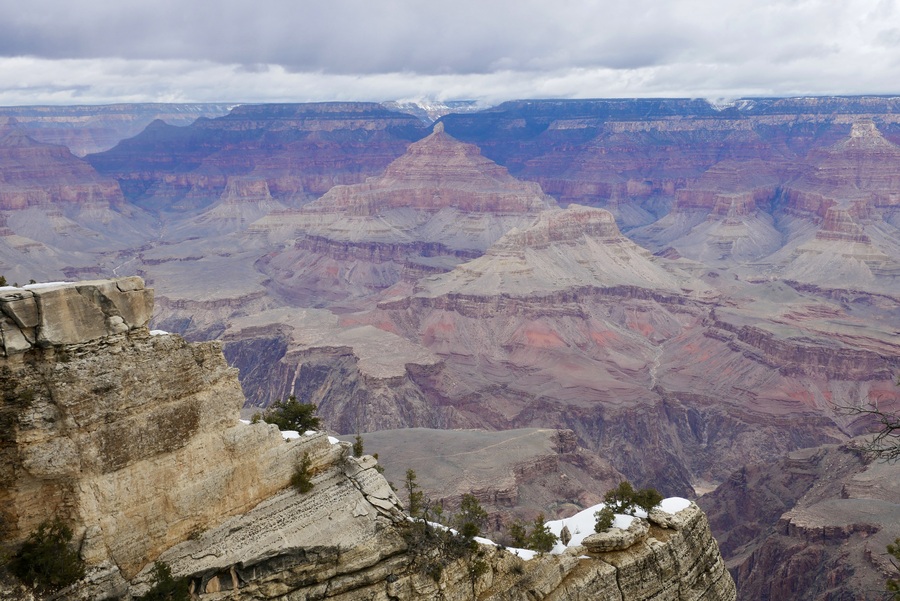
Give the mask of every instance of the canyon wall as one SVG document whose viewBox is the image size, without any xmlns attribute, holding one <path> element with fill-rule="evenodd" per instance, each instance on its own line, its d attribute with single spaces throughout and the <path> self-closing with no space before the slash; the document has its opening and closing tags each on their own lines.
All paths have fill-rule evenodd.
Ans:
<svg viewBox="0 0 900 601">
<path fill-rule="evenodd" d="M 559 555 L 544 555 L 527 562 L 498 547 L 485 546 L 478 556 L 484 567 L 475 572 L 465 557 L 449 563 L 437 579 L 419 570 L 407 534 L 411 522 L 371 456 L 350 457 L 350 445 L 316 432 L 285 438 L 273 425 L 240 423 L 237 413 L 244 400 L 234 370 L 226 366 L 218 343 L 187 344 L 181 337 L 147 329 L 153 294 L 139 278 L 0 288 L 3 353 L 0 363 L 2 437 L 0 444 L 2 549 L 11 554 L 42 521 L 55 516 L 72 525 L 79 554 L 88 566 L 88 577 L 61 593 L 72 599 L 128 598 L 148 590 L 152 561 L 168 562 L 176 576 L 189 578 L 192 592 L 202 599 L 264 599 L 323 596 L 348 601 L 367 599 L 555 599 L 693 599 L 712 601 L 734 600 L 734 588 L 701 511 L 694 504 L 648 525 L 647 536 L 626 549 L 598 554 L 578 547 Z M 286 486 L 300 456 L 309 457 L 313 491 L 304 495 Z M 16 585 L 1 582 L 0 594 L 24 598 L 31 594 Z"/>
</svg>

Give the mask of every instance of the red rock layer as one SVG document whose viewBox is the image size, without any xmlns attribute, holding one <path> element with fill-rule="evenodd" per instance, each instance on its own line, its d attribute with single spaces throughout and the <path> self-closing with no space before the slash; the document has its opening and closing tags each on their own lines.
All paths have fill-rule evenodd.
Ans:
<svg viewBox="0 0 900 601">
<path fill-rule="evenodd" d="M 405 154 L 389 165 L 382 176 L 354 186 L 341 186 L 333 189 L 319 200 L 306 207 L 308 211 L 370 216 L 393 209 L 408 208 L 418 210 L 437 211 L 448 206 L 469 213 L 491 213 L 514 214 L 538 211 L 551 206 L 552 201 L 544 195 L 537 184 L 517 180 L 509 175 L 505 168 L 482 156 L 477 146 L 460 142 L 445 133 L 439 123 L 432 134 L 410 146 Z"/>
<path fill-rule="evenodd" d="M 3 167 L 0 171 L 0 210 L 19 210 L 34 206 L 50 207 L 62 203 L 80 204 L 95 203 L 118 205 L 123 202 L 121 190 L 114 180 L 101 177 L 90 165 L 71 154 L 65 147 L 39 143 L 20 132 L 14 125 L 0 127 L 0 163 Z"/>
</svg>

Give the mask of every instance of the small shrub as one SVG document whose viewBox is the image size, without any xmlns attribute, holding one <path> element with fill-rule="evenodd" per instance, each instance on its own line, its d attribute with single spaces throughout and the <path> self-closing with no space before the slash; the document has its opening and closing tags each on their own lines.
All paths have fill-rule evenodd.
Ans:
<svg viewBox="0 0 900 601">
<path fill-rule="evenodd" d="M 314 415 L 318 407 L 313 404 L 300 402 L 293 394 L 286 401 L 279 400 L 274 402 L 261 414 L 256 413 L 251 421 L 256 424 L 260 419 L 267 423 L 276 425 L 281 430 L 295 430 L 302 433 L 308 430 L 317 430 L 320 426 L 320 419 Z"/>
<path fill-rule="evenodd" d="M 305 453 L 296 466 L 293 474 L 291 478 L 291 484 L 299 493 L 304 494 L 312 490 L 313 486 L 310 473 L 311 461 L 308 453 Z"/>
<path fill-rule="evenodd" d="M 84 576 L 84 566 L 77 552 L 69 546 L 73 534 L 71 529 L 58 518 L 51 521 L 45 521 L 32 533 L 11 560 L 9 566 L 10 571 L 23 582 L 35 589 L 44 592 L 54 592 L 73 584 Z"/>
<path fill-rule="evenodd" d="M 595 527 L 595 532 L 603 532 L 612 526 L 615 513 L 634 515 L 638 508 L 648 512 L 662 501 L 662 495 L 653 488 L 641 489 L 636 491 L 628 481 L 623 481 L 615 488 L 607 492 L 604 497 L 605 507 L 595 513 L 596 522 Z"/>
<path fill-rule="evenodd" d="M 177 579 L 173 578 L 170 567 L 164 562 L 158 561 L 154 563 L 153 574 L 153 579 L 154 583 L 150 590 L 143 596 L 135 597 L 135 601 L 190 601 L 189 582 L 188 578 L 181 578 Z"/>
<path fill-rule="evenodd" d="M 520 521 L 516 520 L 510 525 L 509 534 L 513 546 L 519 548 L 523 548 L 545 553 L 551 551 L 558 539 L 549 529 L 545 524 L 545 517 L 542 512 L 532 522 L 530 530 L 527 525 Z"/>
<path fill-rule="evenodd" d="M 614 510 L 608 506 L 603 507 L 600 511 L 596 511 L 594 515 L 596 520 L 594 528 L 595 532 L 603 532 L 611 528 L 614 520 Z"/>
<path fill-rule="evenodd" d="M 454 525 L 462 536 L 470 539 L 479 535 L 487 520 L 487 513 L 481 506 L 476 497 L 471 494 L 465 494 L 462 496 L 460 508 L 454 519 Z"/>
<path fill-rule="evenodd" d="M 352 450 L 354 457 L 362 457 L 364 453 L 363 439 L 358 432 L 355 437 L 353 445 Z"/>
<path fill-rule="evenodd" d="M 896 538 L 894 544 L 888 544 L 887 547 L 888 554 L 892 556 L 891 563 L 897 572 L 900 572 L 900 544 L 900 538 Z M 886 590 L 893 594 L 889 598 L 895 601 L 900 601 L 900 578 L 896 579 L 891 578 L 886 581 Z"/>
<path fill-rule="evenodd" d="M 0 276 L 0 287 L 8 285 L 5 276 L 1 275 Z"/>
<path fill-rule="evenodd" d="M 509 527 L 509 534 L 512 546 L 518 548 L 527 548 L 528 542 L 528 533 L 525 524 L 519 520 L 515 520 Z"/>
<path fill-rule="evenodd" d="M 534 520 L 532 530 L 528 537 L 528 548 L 541 553 L 546 553 L 552 550 L 558 539 L 545 524 L 545 516 L 542 512 Z"/>
<path fill-rule="evenodd" d="M 417 477 L 415 471 L 411 469 L 407 469 L 404 481 L 404 489 L 407 493 L 408 511 L 409 515 L 413 517 L 421 517 L 424 507 L 424 492 L 420 490 L 420 487 L 416 481 Z"/>
</svg>

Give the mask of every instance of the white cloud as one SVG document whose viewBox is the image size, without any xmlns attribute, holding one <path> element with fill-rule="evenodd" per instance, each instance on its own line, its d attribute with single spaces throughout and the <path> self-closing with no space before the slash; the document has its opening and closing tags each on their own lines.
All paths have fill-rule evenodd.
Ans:
<svg viewBox="0 0 900 601">
<path fill-rule="evenodd" d="M 406 97 L 473 98 L 493 102 L 510 98 L 663 96 L 718 97 L 757 95 L 895 93 L 900 79 L 900 39 L 897 0 L 848 0 L 838 3 L 827 0 L 712 1 L 708 0 L 501 0 L 458 0 L 453 3 L 423 3 L 410 0 L 333 0 L 325 4 L 284 0 L 182 2 L 159 0 L 153 3 L 89 1 L 36 0 L 13 7 L 0 7 L 0 104 L 73 103 L 149 100 L 237 101 L 382 100 Z"/>
</svg>

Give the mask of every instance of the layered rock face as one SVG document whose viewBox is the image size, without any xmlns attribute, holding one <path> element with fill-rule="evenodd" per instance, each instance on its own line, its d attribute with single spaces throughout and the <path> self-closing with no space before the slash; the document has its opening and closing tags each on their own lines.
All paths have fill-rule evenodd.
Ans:
<svg viewBox="0 0 900 601">
<path fill-rule="evenodd" d="M 72 599 L 120 598 L 148 591 L 152 561 L 159 559 L 171 566 L 174 575 L 189 578 L 192 594 L 208 599 L 266 599 L 321 596 L 348 601 L 367 599 L 518 599 L 527 594 L 532 598 L 566 600 L 586 594 L 603 599 L 693 598 L 708 601 L 734 600 L 734 588 L 702 513 L 693 505 L 652 526 L 645 539 L 623 550 L 584 557 L 582 548 L 525 562 L 503 549 L 484 547 L 483 568 L 474 578 L 465 559 L 450 562 L 437 580 L 419 571 L 405 535 L 410 523 L 387 481 L 376 471 L 373 457 L 349 457 L 349 443 L 330 442 L 324 434 L 311 433 L 286 440 L 272 425 L 239 423 L 236 413 L 243 400 L 234 370 L 227 367 L 216 343 L 188 344 L 177 336 L 149 332 L 145 325 L 153 294 L 134 278 L 18 290 L 16 298 L 4 297 L 3 313 L 19 321 L 34 321 L 35 345 L 23 350 L 4 346 L 7 356 L 0 360 L 1 421 L 0 455 L 3 549 L 12 552 L 39 523 L 54 515 L 73 525 L 80 555 L 88 566 L 88 577 L 62 593 Z M 309 458 L 313 490 L 305 495 L 285 488 L 299 456 Z M 3 595 L 24 595 L 25 591 L 2 584 Z M 110 316 L 124 317 L 118 327 L 110 327 Z"/>
<path fill-rule="evenodd" d="M 307 299 L 326 289 L 347 297 L 370 295 L 404 281 L 413 281 L 424 274 L 446 271 L 461 260 L 477 256 L 508 230 L 529 225 L 540 211 L 556 205 L 534 184 L 520 182 L 509 176 L 505 169 L 481 156 L 477 148 L 450 138 L 439 124 L 431 135 L 409 147 L 406 153 L 388 166 L 383 175 L 352 186 L 337 186 L 321 198 L 296 212 L 274 214 L 252 225 L 251 232 L 277 239 L 290 237 L 296 239 L 292 249 L 266 257 L 262 268 L 294 300 Z"/>
<path fill-rule="evenodd" d="M 585 446 L 600 451 L 632 480 L 673 493 L 687 494 L 705 481 L 719 481 L 750 457 L 775 458 L 792 449 L 843 439 L 846 425 L 827 404 L 860 405 L 872 394 L 886 401 L 897 400 L 891 375 L 897 354 L 896 342 L 878 327 L 860 328 L 848 325 L 866 323 L 879 309 L 819 299 L 816 294 L 774 283 L 730 283 L 730 307 L 723 309 L 713 291 L 717 278 L 690 276 L 691 264 L 653 257 L 618 234 L 608 212 L 571 206 L 567 210 L 544 213 L 531 229 L 508 234 L 484 255 L 443 275 L 421 280 L 415 295 L 381 303 L 378 310 L 355 319 L 381 326 L 430 350 L 442 360 L 438 368 L 412 376 L 425 398 L 438 399 L 432 414 L 435 426 L 500 428 L 559 425 L 573 430 Z"/>
<path fill-rule="evenodd" d="M 867 461 L 852 445 L 813 448 L 795 452 L 774 463 L 749 465 L 736 472 L 714 492 L 697 501 L 708 513 L 730 570 L 735 578 L 742 599 L 788 598 L 802 600 L 844 597 L 860 598 L 877 597 L 894 570 L 887 560 L 885 549 L 896 537 L 900 514 L 900 467 L 894 464 Z"/>
<path fill-rule="evenodd" d="M 25 106 L 0 108 L 0 122 L 14 118 L 30 137 L 39 142 L 65 146 L 75 155 L 81 157 L 87 154 L 111 149 L 120 141 L 138 134 L 152 121 L 159 119 L 173 125 L 186 126 L 201 117 L 211 118 L 224 115 L 232 105 L 212 103 L 206 104 L 160 104 L 144 103 L 95 106 Z"/>
<path fill-rule="evenodd" d="M 36 206 L 61 208 L 64 204 L 85 205 L 90 204 L 121 205 L 124 200 L 118 185 L 114 180 L 100 176 L 89 164 L 75 157 L 65 147 L 36 142 L 25 134 L 24 130 L 14 123 L 0 126 L 0 163 L 4 164 L 0 177 L 0 210 L 20 210 Z"/>
<path fill-rule="evenodd" d="M 832 146 L 812 154 L 810 160 L 812 169 L 786 187 L 787 209 L 792 215 L 815 222 L 818 226 L 811 237 L 802 224 L 788 222 L 793 240 L 770 259 L 783 277 L 818 284 L 897 292 L 900 275 L 900 246 L 896 243 L 897 229 L 891 222 L 900 198 L 897 170 L 900 165 L 900 148 L 886 139 L 872 121 L 864 120 L 854 123 L 850 135 Z"/>
<path fill-rule="evenodd" d="M 420 138 L 426 131 L 421 121 L 410 115 L 393 112 L 371 103 L 322 103 L 302 105 L 261 105 L 236 107 L 228 115 L 214 119 L 201 119 L 186 127 L 174 127 L 157 120 L 135 138 L 124 141 L 110 151 L 89 156 L 88 160 L 98 171 L 119 181 L 128 199 L 154 211 L 183 211 L 207 207 L 224 192 L 228 177 L 249 176 L 265 180 L 273 197 L 281 202 L 300 203 L 319 196 L 336 184 L 355 183 L 380 172 L 387 164 L 401 154 L 411 140 Z"/>
<path fill-rule="evenodd" d="M 89 282 L 19 291 L 6 289 L 3 300 L 5 357 L 2 361 L 4 435 L 3 446 L 3 518 L 6 544 L 20 542 L 42 521 L 55 514 L 75 525 L 83 556 L 92 563 L 112 562 L 128 579 L 164 549 L 234 513 L 245 511 L 286 484 L 295 452 L 267 427 L 239 425 L 235 412 L 244 402 L 234 370 L 226 365 L 216 343 L 191 346 L 173 335 L 151 336 L 146 326 L 152 307 L 152 293 L 135 278 L 108 282 Z M 30 331 L 34 343 L 26 348 L 8 343 L 10 315 L 27 341 Z"/>
</svg>

